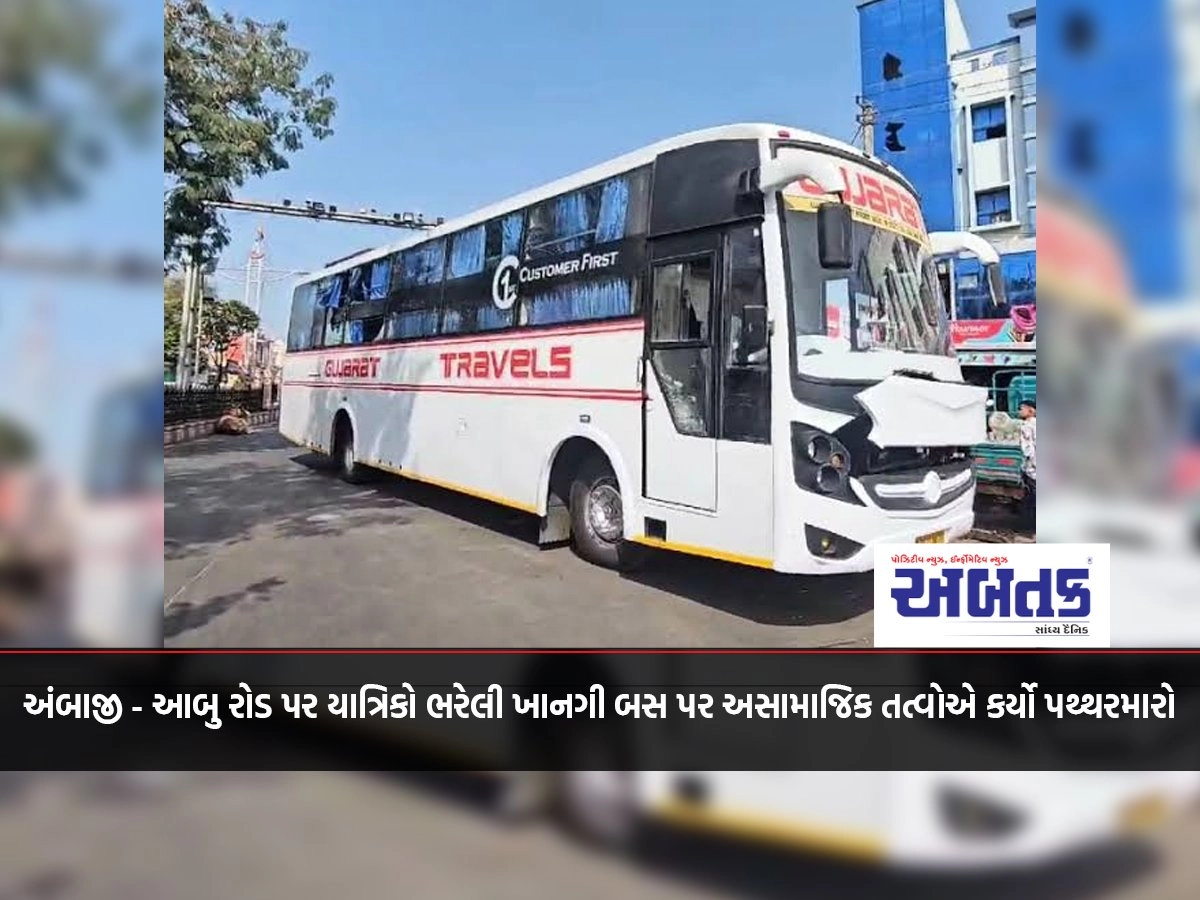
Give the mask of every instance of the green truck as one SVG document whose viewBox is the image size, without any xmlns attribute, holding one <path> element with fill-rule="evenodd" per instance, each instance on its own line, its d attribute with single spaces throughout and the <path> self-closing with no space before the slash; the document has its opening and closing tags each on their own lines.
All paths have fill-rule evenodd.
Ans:
<svg viewBox="0 0 1200 900">
<path fill-rule="evenodd" d="M 1025 492 L 1022 477 L 1024 459 L 1019 440 L 1018 409 L 1023 400 L 1036 398 L 1036 370 L 1028 368 L 1006 369 L 992 371 L 990 382 L 988 441 L 972 448 L 971 452 L 979 493 L 1016 501 L 1023 499 Z M 1012 421 L 1009 427 L 1001 431 L 993 428 L 992 420 L 998 412 L 1006 413 Z"/>
</svg>

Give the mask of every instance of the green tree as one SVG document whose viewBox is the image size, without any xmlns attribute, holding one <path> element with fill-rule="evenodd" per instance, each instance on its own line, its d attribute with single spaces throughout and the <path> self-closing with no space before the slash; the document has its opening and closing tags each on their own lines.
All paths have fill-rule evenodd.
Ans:
<svg viewBox="0 0 1200 900">
<path fill-rule="evenodd" d="M 259 316 L 243 303 L 236 300 L 206 300 L 202 306 L 200 329 L 200 345 L 218 365 L 217 384 L 221 385 L 224 381 L 227 362 L 227 353 L 231 343 L 241 335 L 255 331 L 259 324 Z"/>
<path fill-rule="evenodd" d="M 178 357 L 184 281 L 176 276 L 168 276 L 164 282 L 164 307 L 163 352 L 164 371 L 174 371 Z"/>
<path fill-rule="evenodd" d="M 206 358 L 214 360 L 218 366 L 220 381 L 224 378 L 227 352 L 231 343 L 241 335 L 255 331 L 259 325 L 259 316 L 243 303 L 235 300 L 217 300 L 206 296 L 201 303 L 199 347 L 202 365 Z M 169 275 L 164 280 L 163 371 L 174 371 L 177 362 L 181 336 L 181 316 L 185 280 L 175 275 Z"/>
<path fill-rule="evenodd" d="M 26 429 L 16 422 L 6 417 L 0 416 L 0 469 L 8 466 L 24 464 L 36 456 L 37 449 L 36 442 Z"/>
<path fill-rule="evenodd" d="M 5 0 L 0 6 L 0 159 L 0 223 L 25 208 L 81 194 L 87 176 L 105 162 L 115 142 L 151 135 L 159 94 L 148 63 L 155 61 L 144 54 L 129 55 L 127 48 L 118 63 L 112 13 L 91 0 Z"/>
<path fill-rule="evenodd" d="M 228 230 L 218 212 L 204 202 L 228 199 L 249 178 L 288 168 L 287 155 L 302 149 L 306 134 L 320 140 L 330 135 L 336 104 L 330 93 L 333 81 L 328 72 L 306 81 L 307 53 L 288 44 L 284 22 L 264 23 L 211 12 L 202 0 L 165 0 L 164 72 L 166 87 L 164 115 L 164 167 L 169 186 L 165 207 L 164 252 L 168 263 L 178 262 L 184 248 L 189 246 L 200 262 L 211 260 L 229 243 Z"/>
</svg>

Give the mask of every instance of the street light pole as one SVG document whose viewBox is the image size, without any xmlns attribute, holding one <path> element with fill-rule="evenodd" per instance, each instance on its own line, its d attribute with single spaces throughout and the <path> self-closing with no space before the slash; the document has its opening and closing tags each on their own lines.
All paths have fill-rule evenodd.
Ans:
<svg viewBox="0 0 1200 900">
<path fill-rule="evenodd" d="M 855 99 L 859 109 L 856 119 L 862 130 L 862 150 L 868 156 L 874 155 L 874 129 L 877 119 L 877 112 L 875 106 L 868 100 L 861 96 Z"/>
</svg>

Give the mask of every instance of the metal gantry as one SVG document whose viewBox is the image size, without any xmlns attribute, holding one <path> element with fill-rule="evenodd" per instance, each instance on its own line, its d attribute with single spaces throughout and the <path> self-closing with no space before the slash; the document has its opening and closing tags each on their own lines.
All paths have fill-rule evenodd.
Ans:
<svg viewBox="0 0 1200 900">
<path fill-rule="evenodd" d="M 232 199 L 205 201 L 206 206 L 234 211 L 352 224 L 362 224 L 414 230 L 428 230 L 445 223 L 444 217 L 429 219 L 424 214 L 407 211 L 383 214 L 372 208 L 363 208 L 356 211 L 345 211 L 335 205 L 310 199 L 297 203 L 287 198 L 274 202 Z M 199 362 L 199 348 L 204 272 L 185 254 L 184 293 L 180 323 L 180 342 L 176 371 L 176 383 L 185 388 L 196 373 Z M 265 269 L 265 253 L 261 228 L 255 244 L 258 256 L 253 249 L 245 269 L 247 306 L 253 297 L 256 312 L 260 308 Z"/>
</svg>

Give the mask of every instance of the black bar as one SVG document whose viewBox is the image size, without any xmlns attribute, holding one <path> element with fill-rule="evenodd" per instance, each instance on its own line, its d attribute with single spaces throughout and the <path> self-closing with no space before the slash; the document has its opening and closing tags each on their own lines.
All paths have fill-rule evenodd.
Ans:
<svg viewBox="0 0 1200 900">
<path fill-rule="evenodd" d="M 578 766 L 561 754 L 579 742 L 564 739 L 572 728 L 587 727 L 590 740 L 612 741 L 628 770 L 1188 770 L 1197 768 L 1197 723 L 1200 710 L 1200 655 L 1125 655 L 1099 652 L 1083 654 L 643 654 L 299 653 L 295 654 L 0 654 L 0 769 L 17 770 L 300 770 L 384 768 L 459 769 L 552 769 Z M 819 696 L 823 685 L 847 685 L 851 700 L 826 703 L 824 717 L 755 718 L 727 713 L 725 695 L 793 693 Z M 946 694 L 967 695 L 963 681 L 974 686 L 975 715 L 885 719 L 884 704 L 937 693 L 932 681 Z M 46 698 L 78 693 L 118 696 L 123 714 L 113 723 L 29 714 Z M 387 709 L 398 710 L 411 691 L 416 718 L 340 718 L 330 712 L 331 694 L 360 696 L 364 684 L 387 686 Z M 1119 717 L 1052 714 L 1043 698 L 1059 694 L 1148 696 L 1147 718 L 1134 718 L 1119 698 L 1112 705 Z M 435 719 L 429 715 L 431 695 L 486 696 L 490 684 L 503 687 L 501 717 Z M 209 727 L 210 711 L 186 719 L 154 712 L 155 697 L 217 695 L 219 727 Z M 572 717 L 519 715 L 512 695 L 575 698 Z M 664 718 L 635 718 L 617 714 L 632 693 L 664 696 Z M 679 695 L 712 695 L 714 718 L 690 717 L 680 709 Z M 313 719 L 286 710 L 284 696 L 312 694 Z M 1012 712 L 1032 699 L 1033 717 L 987 715 L 1000 700 Z M 591 718 L 592 685 L 603 686 L 602 718 Z M 856 717 L 869 701 L 870 717 Z"/>
</svg>

